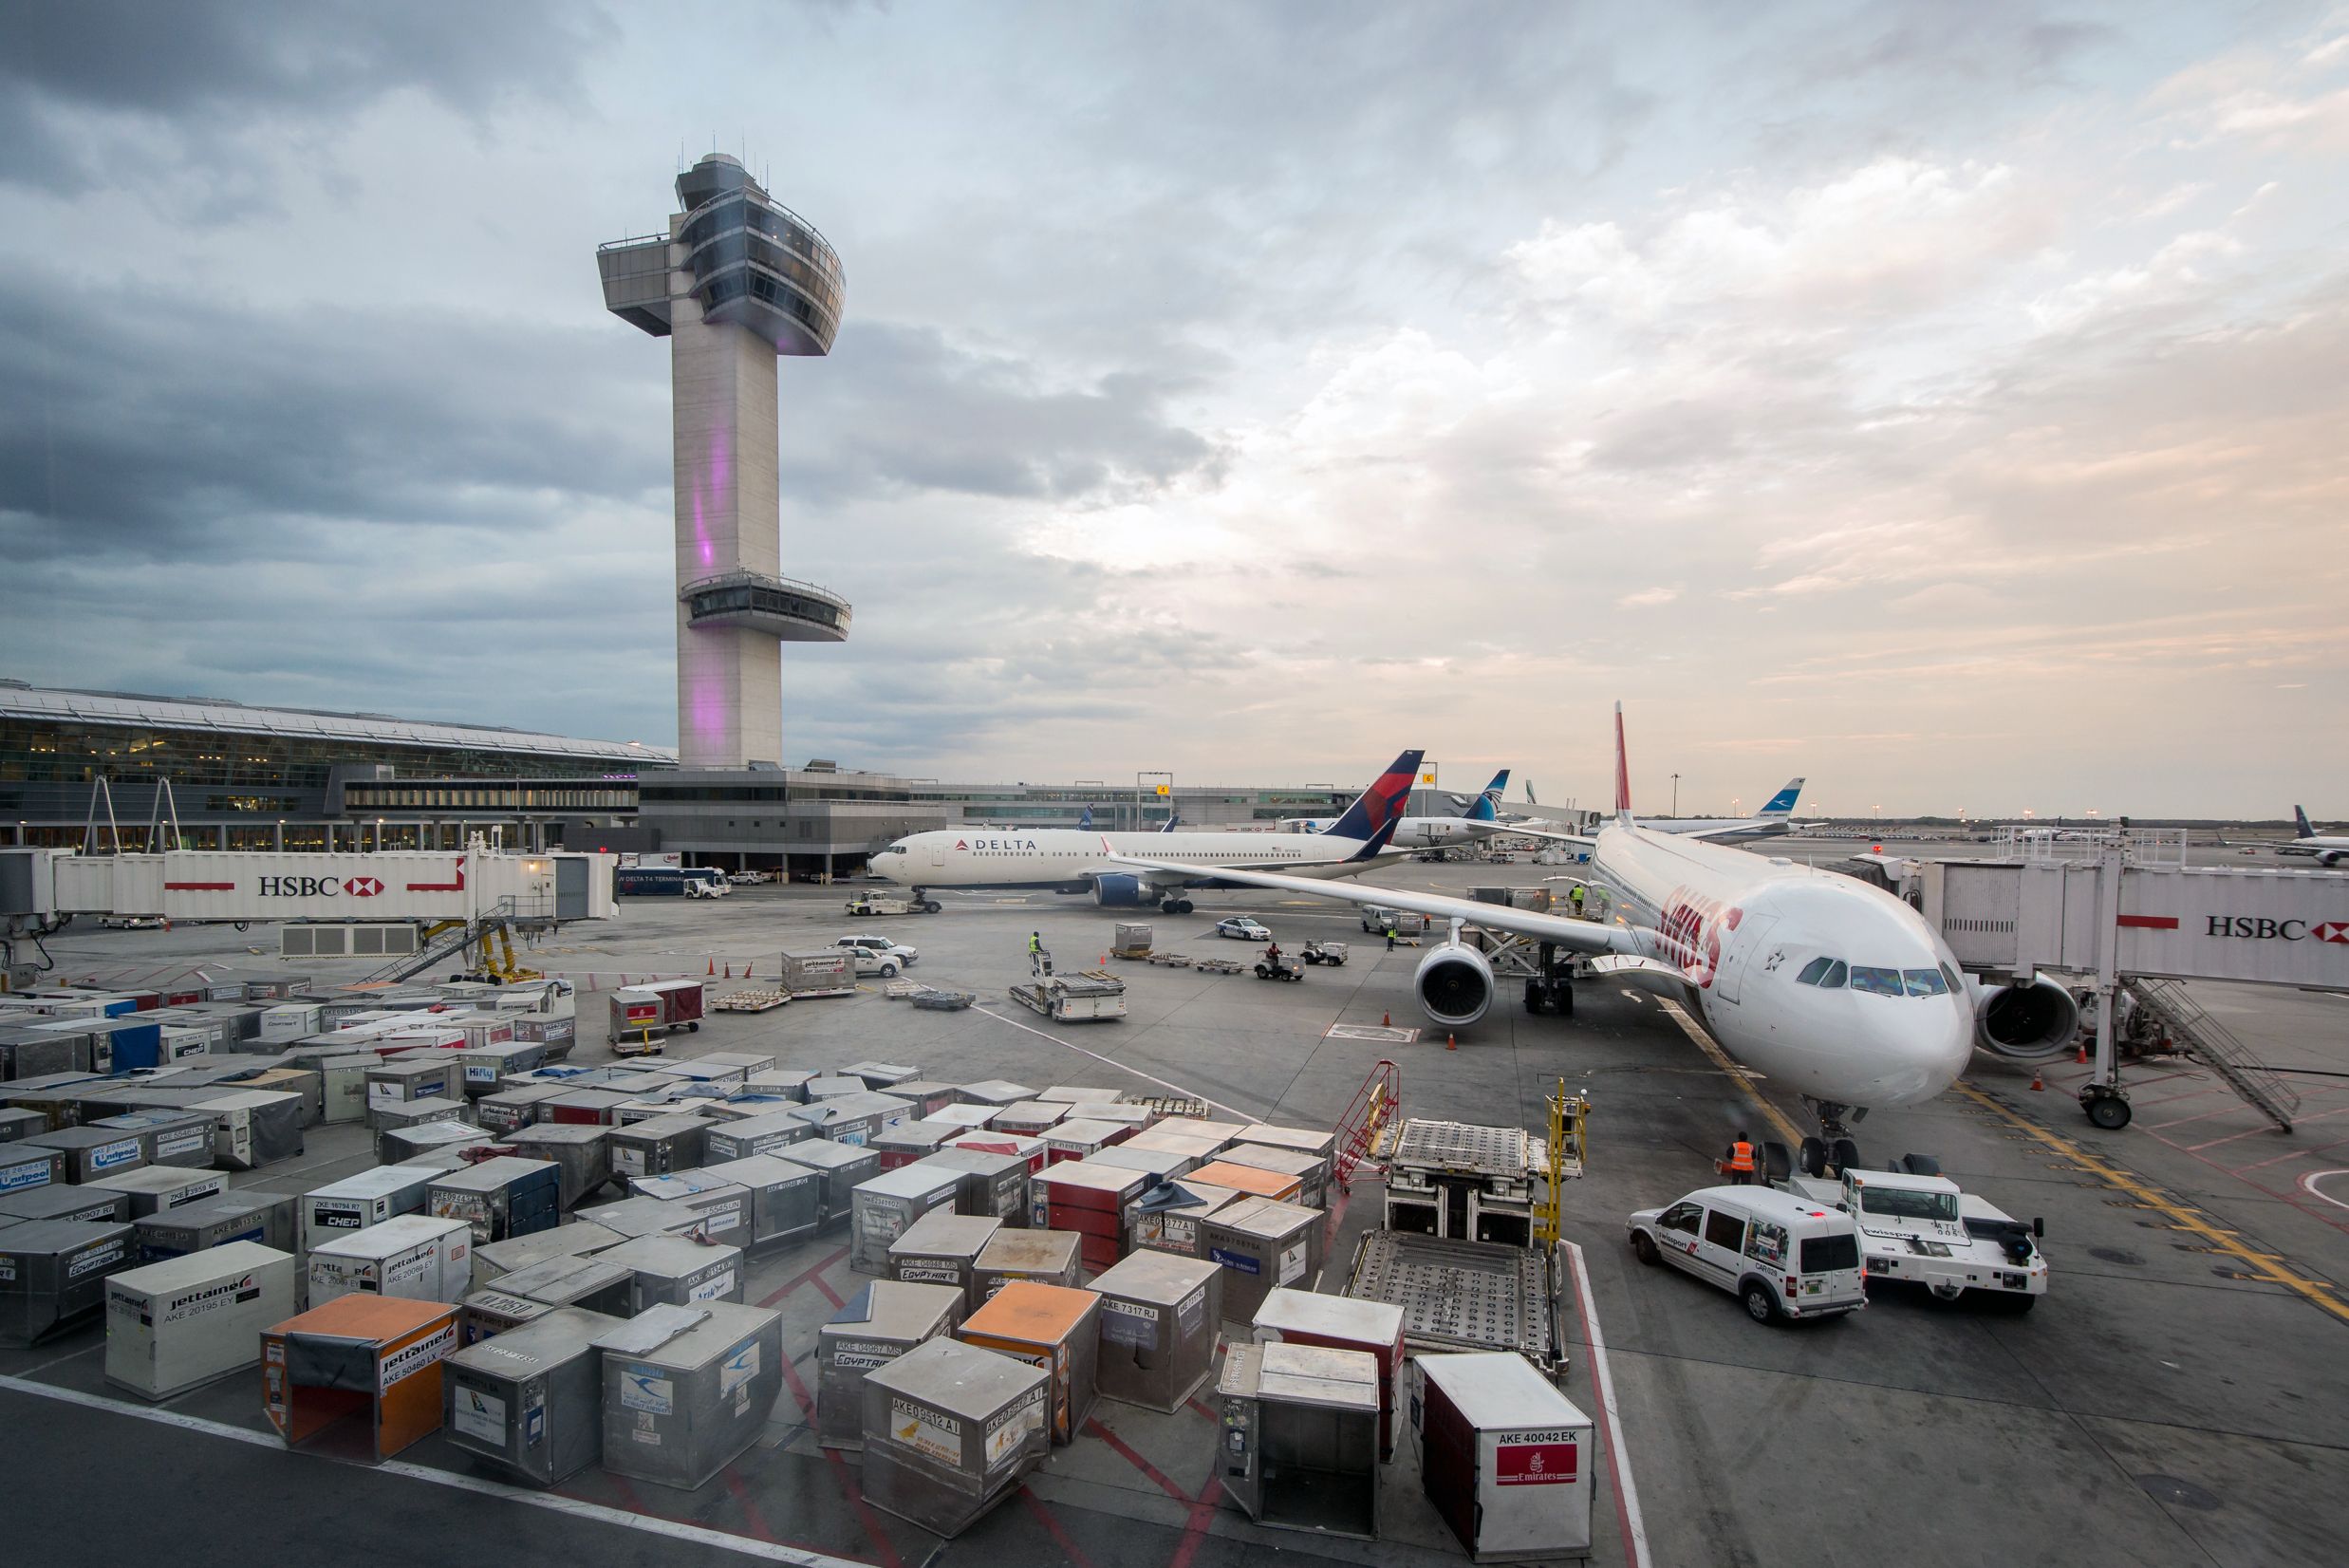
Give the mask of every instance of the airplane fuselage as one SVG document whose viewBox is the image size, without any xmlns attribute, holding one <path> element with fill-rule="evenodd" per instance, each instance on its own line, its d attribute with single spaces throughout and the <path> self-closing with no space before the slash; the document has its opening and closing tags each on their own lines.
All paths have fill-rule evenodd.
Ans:
<svg viewBox="0 0 2349 1568">
<path fill-rule="evenodd" d="M 1127 855 L 1184 867 L 1199 867 L 1199 881 L 1211 881 L 1218 866 L 1256 867 L 1333 865 L 1353 857 L 1364 849 L 1359 840 L 1312 833 L 1148 832 L 1100 832 L 1062 829 L 964 831 L 950 830 L 912 834 L 870 858 L 871 869 L 892 882 L 929 888 L 1007 889 L 1047 887 L 1084 892 L 1101 875 L 1132 875 L 1109 857 Z"/>
</svg>

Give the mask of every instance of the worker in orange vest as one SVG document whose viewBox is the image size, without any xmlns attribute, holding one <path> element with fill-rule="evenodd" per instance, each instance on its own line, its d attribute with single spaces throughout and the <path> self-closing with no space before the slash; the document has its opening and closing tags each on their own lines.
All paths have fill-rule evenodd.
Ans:
<svg viewBox="0 0 2349 1568">
<path fill-rule="evenodd" d="M 1755 1148 L 1744 1131 L 1741 1130 L 1729 1148 L 1722 1167 L 1732 1185 L 1752 1185 L 1755 1174 Z"/>
</svg>

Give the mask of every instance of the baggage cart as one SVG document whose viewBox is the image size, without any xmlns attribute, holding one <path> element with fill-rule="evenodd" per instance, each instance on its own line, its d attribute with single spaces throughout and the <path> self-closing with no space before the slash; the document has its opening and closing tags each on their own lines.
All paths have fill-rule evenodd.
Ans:
<svg viewBox="0 0 2349 1568">
<path fill-rule="evenodd" d="M 661 1050 L 662 1037 L 680 1029 L 697 1033 L 703 1014 L 704 993 L 700 980 L 680 979 L 647 982 L 616 990 L 610 995 L 608 1041 L 621 1055 L 639 1055 Z"/>
<path fill-rule="evenodd" d="M 1491 1352 L 1420 1355 L 1414 1365 L 1423 1391 L 1412 1406 L 1420 1411 L 1423 1488 L 1475 1562 L 1507 1562 L 1588 1558 L 1594 1545 L 1594 1460 L 1592 1421 L 1519 1354 Z"/>
<path fill-rule="evenodd" d="M 444 1369 L 446 1433 L 452 1446 L 485 1459 L 528 1485 L 551 1486 L 597 1462 L 602 1455 L 604 1371 L 596 1339 L 619 1327 L 623 1320 L 592 1310 L 569 1307 L 553 1310 L 500 1335 L 494 1352 L 467 1346 L 449 1356 Z"/>
<path fill-rule="evenodd" d="M 1026 1475 L 1050 1453 L 1047 1428 L 1051 1375 L 1045 1369 L 945 1337 L 932 1338 L 865 1374 L 863 1422 L 865 1452 L 862 1479 L 865 1501 L 951 1540 L 1017 1489 Z"/>
<path fill-rule="evenodd" d="M 296 1308 L 296 1261 L 292 1255 L 242 1240 L 116 1273 L 105 1280 L 105 1381 L 154 1402 L 259 1363 L 261 1332 L 290 1316 Z"/>
<path fill-rule="evenodd" d="M 1103 1397 L 1165 1412 L 1173 1412 L 1200 1390 L 1211 1372 L 1220 1329 L 1222 1270 L 1211 1261 L 1151 1251 L 1137 1251 L 1096 1277 L 1091 1287 L 1101 1299 L 1098 1389 Z"/>
<path fill-rule="evenodd" d="M 964 1298 L 951 1287 L 882 1281 L 870 1282 L 842 1305 L 818 1331 L 817 1435 L 820 1447 L 858 1452 L 864 1448 L 863 1392 L 866 1375 L 930 1339 L 950 1335 L 964 1314 Z"/>
<path fill-rule="evenodd" d="M 784 1366 L 779 1315 L 770 1311 L 713 1300 L 689 1308 L 653 1311 L 606 1331 L 593 1342 L 604 1353 L 604 1465 L 613 1473 L 687 1490 L 698 1489 L 757 1440 L 782 1386 Z"/>
<path fill-rule="evenodd" d="M 1221 1478 L 1224 1491 L 1255 1521 L 1265 1526 L 1371 1540 L 1376 1538 L 1379 1398 L 1377 1363 L 1365 1353 L 1283 1344 L 1234 1346 L 1226 1356 L 1218 1389 L 1224 1436 Z"/>
<path fill-rule="evenodd" d="M 459 1347 L 457 1305 L 356 1294 L 343 1297 L 275 1324 L 262 1335 L 265 1413 L 290 1449 L 349 1420 L 365 1436 L 368 1451 L 381 1463 L 443 1426 L 443 1360 Z"/>
<path fill-rule="evenodd" d="M 1112 978 L 1080 975 L 1049 978 L 1010 987 L 1010 996 L 1014 1000 L 1054 1022 L 1109 1021 L 1126 1017 L 1125 983 Z"/>
</svg>

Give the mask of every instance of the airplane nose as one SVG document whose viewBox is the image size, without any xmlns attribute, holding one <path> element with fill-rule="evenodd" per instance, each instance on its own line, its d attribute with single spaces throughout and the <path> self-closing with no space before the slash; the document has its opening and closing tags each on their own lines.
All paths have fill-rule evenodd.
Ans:
<svg viewBox="0 0 2349 1568">
<path fill-rule="evenodd" d="M 1882 1010 L 1873 1023 L 1874 1055 L 1884 1065 L 1878 1078 L 1877 1106 L 1905 1106 L 1930 1101 L 1952 1084 L 1970 1061 L 1972 1046 L 1971 1017 L 1963 1004 L 1945 999 L 1904 999 L 1904 1004 Z"/>
</svg>

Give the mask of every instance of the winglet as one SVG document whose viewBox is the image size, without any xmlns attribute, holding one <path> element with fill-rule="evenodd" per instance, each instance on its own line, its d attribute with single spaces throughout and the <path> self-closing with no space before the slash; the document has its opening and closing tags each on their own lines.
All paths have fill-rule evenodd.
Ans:
<svg viewBox="0 0 2349 1568">
<path fill-rule="evenodd" d="M 1622 707 L 1619 699 L 1614 705 L 1615 751 L 1615 811 L 1618 820 L 1628 823 L 1631 820 L 1631 809 L 1628 777 L 1628 763 Z"/>
</svg>

